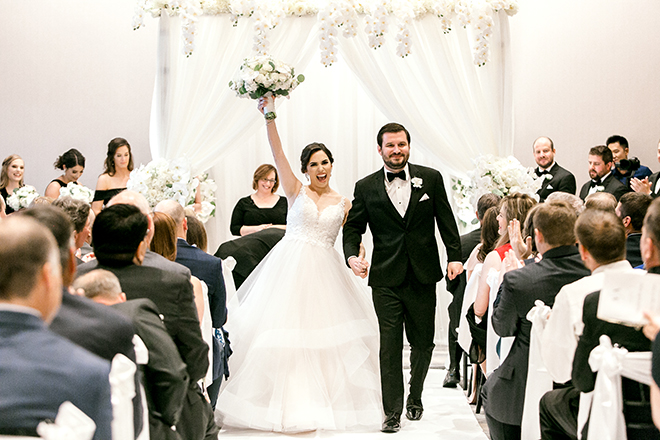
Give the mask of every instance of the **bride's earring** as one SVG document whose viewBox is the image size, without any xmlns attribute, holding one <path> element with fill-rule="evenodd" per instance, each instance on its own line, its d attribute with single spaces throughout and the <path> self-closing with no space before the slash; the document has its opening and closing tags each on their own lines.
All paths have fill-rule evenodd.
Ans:
<svg viewBox="0 0 660 440">
<path fill-rule="evenodd" d="M 305 173 L 304 175 L 306 179 L 306 181 L 308 184 L 312 182 L 311 181 L 308 173 Z"/>
</svg>

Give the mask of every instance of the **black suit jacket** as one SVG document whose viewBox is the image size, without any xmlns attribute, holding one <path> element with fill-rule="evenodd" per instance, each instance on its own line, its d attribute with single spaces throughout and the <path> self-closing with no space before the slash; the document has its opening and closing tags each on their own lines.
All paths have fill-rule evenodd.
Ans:
<svg viewBox="0 0 660 440">
<path fill-rule="evenodd" d="M 617 201 L 619 200 L 622 195 L 630 191 L 630 189 L 624 185 L 611 173 L 601 184 L 604 188 L 604 192 L 607 192 L 614 195 Z M 591 179 L 582 186 L 580 193 L 580 197 L 583 201 L 586 198 L 590 189 Z"/>
<path fill-rule="evenodd" d="M 484 385 L 483 391 L 486 396 L 485 408 L 487 414 L 500 422 L 515 425 L 521 425 L 528 368 L 531 324 L 525 317 L 537 299 L 552 307 L 556 295 L 563 286 L 590 274 L 589 270 L 585 269 L 576 246 L 561 246 L 545 252 L 541 261 L 510 272 L 505 274 L 499 291 L 499 303 L 495 303 L 491 324 L 496 333 L 501 336 L 516 336 L 511 349 L 501 366 L 493 372 Z"/>
<path fill-rule="evenodd" d="M 656 186 L 658 179 L 660 175 L 660 172 L 656 172 L 651 175 L 648 180 L 651 185 L 651 191 L 650 195 L 654 198 L 656 198 L 660 195 L 660 191 L 656 191 Z"/>
<path fill-rule="evenodd" d="M 460 235 L 461 249 L 461 262 L 465 264 L 474 249 L 481 241 L 481 227 L 479 228 L 461 236 Z"/>
<path fill-rule="evenodd" d="M 412 187 L 410 201 L 405 216 L 401 217 L 386 193 L 383 168 L 357 182 L 355 187 L 353 204 L 343 229 L 343 249 L 346 258 L 358 255 L 361 237 L 365 232 L 368 225 L 372 233 L 374 246 L 369 279 L 369 286 L 392 287 L 400 285 L 404 280 L 409 265 L 417 278 L 422 284 L 432 284 L 442 279 L 443 275 L 440 265 L 439 253 L 434 230 L 436 222 L 447 251 L 448 261 L 461 261 L 461 247 L 457 226 L 447 196 L 441 174 L 432 168 L 409 164 L 410 176 L 422 179 L 421 188 Z"/>
<path fill-rule="evenodd" d="M 576 180 L 574 175 L 567 170 L 560 166 L 556 162 L 549 170 L 552 177 L 551 179 L 545 179 L 540 190 L 536 193 L 540 196 L 540 201 L 543 202 L 551 193 L 559 191 L 569 193 L 574 195 L 576 192 Z M 539 175 L 539 169 L 537 166 L 536 174 Z"/>
<path fill-rule="evenodd" d="M 136 334 L 141 338 L 148 350 L 149 359 L 147 365 L 143 367 L 143 373 L 145 389 L 148 404 L 150 421 L 150 438 L 166 438 L 173 437 L 170 427 L 178 423 L 188 385 L 188 376 L 185 364 L 181 358 L 175 345 L 160 317 L 160 313 L 154 303 L 148 299 L 134 299 L 111 307 L 131 319 L 136 330 Z"/>
</svg>

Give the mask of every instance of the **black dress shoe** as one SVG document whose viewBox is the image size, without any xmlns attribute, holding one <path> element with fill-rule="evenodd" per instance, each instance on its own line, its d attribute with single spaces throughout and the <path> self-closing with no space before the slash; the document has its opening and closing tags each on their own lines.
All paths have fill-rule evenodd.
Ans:
<svg viewBox="0 0 660 440">
<path fill-rule="evenodd" d="M 460 374 L 457 369 L 450 369 L 447 373 L 445 378 L 443 382 L 443 387 L 448 388 L 455 388 L 460 381 Z"/>
<path fill-rule="evenodd" d="M 423 406 L 421 400 L 414 400 L 409 396 L 407 400 L 406 407 L 406 416 L 409 420 L 414 421 L 421 420 L 423 413 Z"/>
<path fill-rule="evenodd" d="M 393 416 L 386 419 L 382 426 L 381 432 L 386 433 L 394 433 L 398 432 L 401 428 L 399 417 Z"/>
</svg>

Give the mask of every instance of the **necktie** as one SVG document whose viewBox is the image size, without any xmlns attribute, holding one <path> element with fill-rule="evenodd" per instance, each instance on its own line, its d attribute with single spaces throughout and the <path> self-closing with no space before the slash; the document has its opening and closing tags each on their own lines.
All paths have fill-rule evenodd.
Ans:
<svg viewBox="0 0 660 440">
<path fill-rule="evenodd" d="M 406 180 L 406 175 L 405 170 L 402 170 L 402 171 L 395 173 L 387 172 L 386 174 L 388 182 L 392 182 L 395 178 L 399 178 L 402 180 Z"/>
<path fill-rule="evenodd" d="M 549 170 L 540 170 L 540 168 L 537 168 L 536 172 L 537 176 L 541 177 L 542 176 L 548 174 L 550 174 Z"/>
<path fill-rule="evenodd" d="M 602 184 L 600 177 L 599 177 L 595 179 L 592 179 L 590 184 L 590 188 L 596 187 L 597 186 Z"/>
</svg>

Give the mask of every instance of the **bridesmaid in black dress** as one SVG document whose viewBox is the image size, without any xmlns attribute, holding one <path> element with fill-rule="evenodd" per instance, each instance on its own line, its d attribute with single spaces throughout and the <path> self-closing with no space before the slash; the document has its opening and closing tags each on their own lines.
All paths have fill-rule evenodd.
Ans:
<svg viewBox="0 0 660 440">
<path fill-rule="evenodd" d="M 5 202 L 6 207 L 4 212 L 7 214 L 13 213 L 15 211 L 6 203 L 9 196 L 13 193 L 14 189 L 24 186 L 24 162 L 20 156 L 16 154 L 13 154 L 5 158 L 2 164 L 2 168 L 0 174 L 0 194 Z"/>
<path fill-rule="evenodd" d="M 104 163 L 104 173 L 99 176 L 94 197 L 92 204 L 92 208 L 95 214 L 99 213 L 105 204 L 113 197 L 120 192 L 126 189 L 127 183 L 130 177 L 130 173 L 134 167 L 132 154 L 130 145 L 125 139 L 117 137 L 111 140 L 108 145 L 107 156 Z"/>
<path fill-rule="evenodd" d="M 82 176 L 85 165 L 85 157 L 76 149 L 70 149 L 58 158 L 54 164 L 54 168 L 63 170 L 63 174 L 50 182 L 45 191 L 44 196 L 56 199 L 60 196 L 60 189 L 66 186 L 70 183 L 78 184 L 78 179 Z"/>
</svg>

